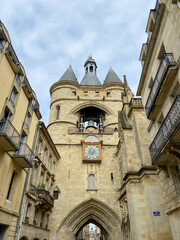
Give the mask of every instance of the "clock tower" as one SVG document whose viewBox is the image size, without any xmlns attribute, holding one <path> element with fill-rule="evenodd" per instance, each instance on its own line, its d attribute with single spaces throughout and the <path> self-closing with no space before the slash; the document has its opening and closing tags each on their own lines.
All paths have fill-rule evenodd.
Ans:
<svg viewBox="0 0 180 240">
<path fill-rule="evenodd" d="M 71 66 L 69 66 L 58 82 L 54 83 L 50 89 L 51 97 L 51 110 L 48 130 L 57 148 L 61 155 L 61 160 L 57 168 L 56 183 L 61 190 L 60 199 L 55 201 L 55 205 L 54 210 L 59 218 L 51 221 L 52 227 L 55 231 L 59 233 L 55 238 L 65 240 L 68 235 L 68 240 L 74 239 L 71 234 L 78 235 L 78 232 L 84 224 L 92 222 L 101 228 L 105 236 L 107 235 L 113 239 L 119 239 L 116 237 L 120 232 L 120 210 L 118 200 L 118 190 L 120 181 L 119 162 L 116 161 L 115 154 L 119 140 L 118 125 L 118 112 L 122 107 L 122 101 L 121 96 L 124 90 L 124 84 L 112 69 L 110 68 L 105 80 L 101 83 L 97 76 L 97 64 L 90 54 L 84 65 L 85 73 L 84 77 L 79 84 Z M 66 221 L 71 211 L 75 211 L 79 206 L 90 209 L 86 211 L 87 217 L 77 213 L 78 221 L 78 231 L 74 230 L 71 232 Z M 110 221 L 101 215 L 101 211 L 108 211 L 113 220 L 111 224 L 113 228 L 117 228 L 117 231 L 109 233 L 103 222 Z M 90 211 L 91 204 L 96 207 L 101 206 L 94 212 L 93 207 Z"/>
</svg>

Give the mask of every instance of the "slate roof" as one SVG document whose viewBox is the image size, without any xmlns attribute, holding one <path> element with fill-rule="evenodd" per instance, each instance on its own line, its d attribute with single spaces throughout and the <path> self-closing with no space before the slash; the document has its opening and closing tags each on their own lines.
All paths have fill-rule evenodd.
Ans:
<svg viewBox="0 0 180 240">
<path fill-rule="evenodd" d="M 78 83 L 77 79 L 71 66 L 71 64 L 66 71 L 59 80 L 60 81 L 72 81 Z"/>
<path fill-rule="evenodd" d="M 115 82 L 122 83 L 120 79 L 111 67 L 110 68 L 105 79 L 103 84 L 112 83 L 117 83 Z"/>
<path fill-rule="evenodd" d="M 88 72 L 84 77 L 81 82 L 80 84 L 83 85 L 94 86 L 101 85 L 101 83 L 97 77 L 95 73 L 91 72 Z"/>
</svg>

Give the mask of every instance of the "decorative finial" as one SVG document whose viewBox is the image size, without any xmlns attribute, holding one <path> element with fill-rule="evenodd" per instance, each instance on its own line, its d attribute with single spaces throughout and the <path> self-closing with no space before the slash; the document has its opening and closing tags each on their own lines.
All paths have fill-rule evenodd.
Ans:
<svg viewBox="0 0 180 240">
<path fill-rule="evenodd" d="M 124 86 L 127 87 L 127 82 L 126 75 L 123 76 L 124 80 Z"/>
<path fill-rule="evenodd" d="M 90 53 L 90 56 L 89 54 L 88 59 L 92 57 L 92 53 Z"/>
</svg>

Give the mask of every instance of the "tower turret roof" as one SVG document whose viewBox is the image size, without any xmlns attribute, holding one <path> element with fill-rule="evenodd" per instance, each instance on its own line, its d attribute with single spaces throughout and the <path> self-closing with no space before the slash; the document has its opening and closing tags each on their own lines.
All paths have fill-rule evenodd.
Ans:
<svg viewBox="0 0 180 240">
<path fill-rule="evenodd" d="M 98 78 L 97 79 L 96 72 L 97 66 L 95 60 L 92 58 L 91 53 L 90 55 L 86 61 L 84 65 L 85 69 L 85 75 L 80 84 L 82 85 L 95 86 L 101 85 L 101 83 Z"/>
<path fill-rule="evenodd" d="M 59 80 L 60 81 L 72 81 L 78 83 L 77 79 L 71 66 L 71 64 Z"/>
<path fill-rule="evenodd" d="M 84 77 L 81 82 L 80 84 L 83 85 L 87 85 L 94 86 L 101 85 L 101 83 L 97 77 L 95 73 L 91 72 L 88 72 Z"/>
<path fill-rule="evenodd" d="M 122 83 L 122 81 L 120 79 L 111 67 L 110 68 L 104 81 L 104 84 L 111 83 Z"/>
</svg>

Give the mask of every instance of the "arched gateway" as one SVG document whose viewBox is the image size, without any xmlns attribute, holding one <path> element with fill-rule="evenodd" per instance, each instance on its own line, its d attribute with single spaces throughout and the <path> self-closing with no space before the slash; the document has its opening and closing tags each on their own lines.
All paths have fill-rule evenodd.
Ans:
<svg viewBox="0 0 180 240">
<path fill-rule="evenodd" d="M 109 206 L 101 201 L 97 200 L 93 198 L 89 198 L 91 199 L 84 201 L 76 207 L 71 211 L 69 213 L 63 220 L 61 224 L 59 226 L 57 232 L 57 239 L 64 239 L 68 236 L 68 240 L 78 240 L 77 237 L 79 232 L 85 225 L 89 223 L 93 223 L 102 229 L 104 235 L 106 239 L 107 240 L 121 239 L 120 238 L 120 228 L 121 222 L 119 217 L 117 213 L 112 210 Z"/>
</svg>

